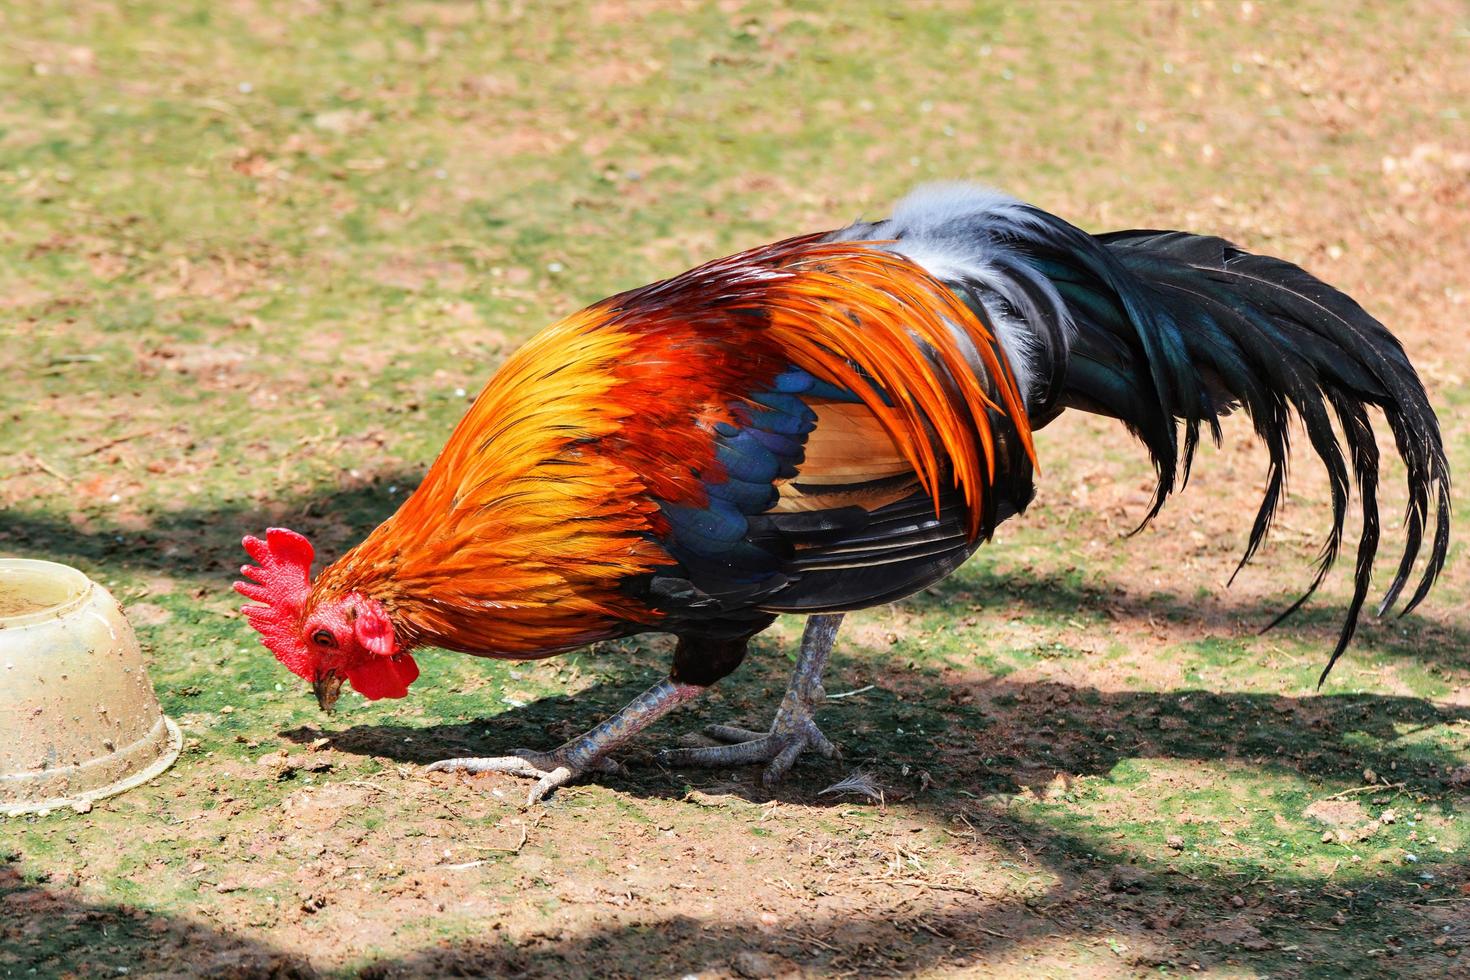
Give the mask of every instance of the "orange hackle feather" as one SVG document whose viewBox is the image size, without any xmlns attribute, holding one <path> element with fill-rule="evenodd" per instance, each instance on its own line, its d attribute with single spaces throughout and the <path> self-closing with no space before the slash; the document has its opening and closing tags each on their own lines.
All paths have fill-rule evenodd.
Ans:
<svg viewBox="0 0 1470 980">
<path fill-rule="evenodd" d="M 610 298 L 545 329 L 510 358 L 479 395 L 410 499 L 387 521 L 317 579 L 310 602 L 356 590 L 382 602 L 397 625 L 400 640 L 504 657 L 539 657 L 639 628 L 655 627 L 661 615 L 632 598 L 622 584 L 675 563 L 657 541 L 668 529 L 658 501 L 704 506 L 706 481 L 722 479 L 712 431 L 717 422 L 738 423 L 751 398 L 791 364 L 859 396 L 938 506 L 947 467 L 969 506 L 971 537 L 980 533 L 983 497 L 995 477 L 995 440 L 990 411 L 1007 417 L 1035 461 L 1026 413 L 1016 382 L 989 326 L 921 267 L 872 243 L 824 243 L 809 235 L 708 263 L 681 276 Z M 978 378 L 966 354 L 977 360 L 984 376 Z"/>
<path fill-rule="evenodd" d="M 398 512 L 317 580 L 315 594 L 357 587 L 382 600 L 400 629 L 443 646 L 506 656 L 537 656 L 611 636 L 614 621 L 640 618 L 641 609 L 615 591 L 617 581 L 668 563 L 661 549 L 643 537 L 658 508 L 643 492 L 643 480 L 618 458 L 575 448 L 615 434 L 636 409 L 608 397 L 619 381 L 614 367 L 632 351 L 632 336 L 597 328 L 598 312 L 588 309 L 543 331 L 508 360 L 460 422 L 420 486 Z"/>
<path fill-rule="evenodd" d="M 939 506 L 941 468 L 934 441 L 947 457 L 969 508 L 971 536 L 978 533 L 981 517 L 980 498 L 994 477 L 995 440 L 986 408 L 1001 412 L 1012 421 L 1034 465 L 1035 455 L 1027 415 L 1013 375 L 990 328 L 936 279 L 904 257 L 857 242 L 816 244 L 800 250 L 790 268 L 799 274 L 773 289 L 771 333 L 799 366 L 858 395 L 912 465 L 921 484 Z M 967 363 L 953 328 L 957 328 L 972 346 L 1000 398 L 999 406 Z M 926 358 L 917 338 L 939 362 L 939 367 Z"/>
</svg>

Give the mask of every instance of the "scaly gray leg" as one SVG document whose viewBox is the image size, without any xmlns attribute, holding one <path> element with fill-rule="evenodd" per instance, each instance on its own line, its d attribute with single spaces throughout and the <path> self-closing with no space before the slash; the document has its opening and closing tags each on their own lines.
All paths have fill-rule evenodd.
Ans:
<svg viewBox="0 0 1470 980">
<path fill-rule="evenodd" d="M 803 751 L 813 748 L 827 758 L 839 758 L 840 752 L 818 729 L 813 719 L 816 706 L 825 698 L 822 675 L 842 619 L 842 614 L 811 615 L 806 623 L 797 664 L 784 697 L 769 731 L 764 733 L 731 726 L 716 725 L 706 728 L 706 735 L 731 744 L 709 747 L 668 750 L 660 754 L 660 761 L 667 765 L 720 766 L 758 762 L 769 762 L 762 776 L 763 785 L 770 786 L 782 779 Z"/>
<path fill-rule="evenodd" d="M 549 752 L 515 748 L 510 755 L 501 757 L 448 759 L 431 764 L 426 771 L 481 773 L 492 772 L 508 773 L 538 779 L 528 795 L 527 806 L 536 803 L 552 791 L 591 771 L 616 772 L 617 766 L 607 755 L 673 708 L 699 696 L 706 688 L 665 678 L 629 703 L 615 715 L 582 735 Z"/>
</svg>

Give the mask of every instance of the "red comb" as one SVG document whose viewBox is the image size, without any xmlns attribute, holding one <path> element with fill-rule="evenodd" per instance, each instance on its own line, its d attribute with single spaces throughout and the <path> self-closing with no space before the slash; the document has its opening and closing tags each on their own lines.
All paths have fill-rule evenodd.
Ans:
<svg viewBox="0 0 1470 980">
<path fill-rule="evenodd" d="M 241 573 L 253 581 L 236 581 L 234 589 L 247 598 L 262 604 L 244 606 L 242 612 L 262 637 L 262 641 L 288 669 L 308 680 L 313 680 L 307 651 L 299 636 L 300 616 L 310 591 L 310 571 L 315 551 L 304 536 L 285 528 L 270 528 L 264 540 L 247 535 L 242 542 L 247 552 L 259 565 L 242 565 Z"/>
</svg>

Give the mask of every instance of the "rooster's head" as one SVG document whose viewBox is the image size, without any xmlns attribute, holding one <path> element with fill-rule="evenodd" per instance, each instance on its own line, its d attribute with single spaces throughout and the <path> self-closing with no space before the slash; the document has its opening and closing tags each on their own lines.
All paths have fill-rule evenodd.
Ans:
<svg viewBox="0 0 1470 980">
<path fill-rule="evenodd" d="M 404 697 L 419 671 L 411 655 L 398 644 L 392 621 L 381 602 L 356 592 L 339 595 L 315 595 L 310 581 L 314 550 L 305 537 L 288 529 L 270 528 L 264 539 L 248 536 L 243 539 L 244 550 L 259 564 L 242 566 L 241 572 L 251 581 L 235 582 L 235 590 L 259 605 L 246 605 L 241 611 L 261 636 L 261 642 L 291 671 L 311 683 L 322 710 L 332 711 L 344 681 L 369 700 Z"/>
</svg>

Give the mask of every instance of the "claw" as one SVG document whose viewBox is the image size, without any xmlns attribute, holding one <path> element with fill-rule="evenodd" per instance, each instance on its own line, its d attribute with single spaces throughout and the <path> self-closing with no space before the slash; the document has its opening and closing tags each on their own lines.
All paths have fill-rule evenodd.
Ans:
<svg viewBox="0 0 1470 980">
<path fill-rule="evenodd" d="M 816 707 L 825 699 L 821 676 L 841 615 L 817 615 L 808 620 L 796 669 L 769 732 L 758 732 L 736 726 L 712 725 L 704 730 L 709 737 L 728 744 L 708 747 L 667 750 L 659 754 L 659 762 L 671 766 L 721 766 L 767 762 L 761 781 L 770 788 L 786 775 L 803 752 L 812 750 L 829 759 L 840 758 L 840 752 L 819 730 L 813 719 Z"/>
<path fill-rule="evenodd" d="M 829 759 L 840 758 L 840 753 L 809 718 L 780 716 L 770 733 L 761 733 L 734 726 L 718 725 L 708 726 L 704 731 L 711 737 L 731 744 L 705 747 L 665 750 L 659 754 L 659 762 L 669 766 L 697 766 L 711 767 L 768 762 L 762 776 L 762 783 L 768 787 L 775 785 L 788 773 L 803 752 L 812 750 Z"/>
<path fill-rule="evenodd" d="M 542 800 L 554 790 L 592 772 L 617 773 L 622 768 L 607 756 L 643 728 L 674 707 L 698 695 L 704 688 L 668 679 L 654 685 L 613 716 L 586 733 L 549 752 L 515 748 L 510 755 L 498 757 L 446 759 L 429 765 L 426 771 L 475 773 L 498 772 L 538 779 L 528 795 L 527 807 Z"/>
<path fill-rule="evenodd" d="M 581 774 L 564 765 L 547 773 L 543 774 L 529 792 L 525 806 L 531 806 L 543 800 L 553 789 L 565 786 Z"/>
<path fill-rule="evenodd" d="M 537 779 L 527 797 L 526 805 L 530 806 L 543 800 L 553 790 L 567 785 L 583 774 L 582 770 L 569 764 L 555 753 L 538 752 L 524 749 L 515 749 L 512 755 L 499 757 L 445 759 L 425 767 L 428 772 L 457 772 L 476 774 L 496 772 Z M 604 759 L 595 767 L 603 771 L 616 771 L 616 764 Z"/>
<path fill-rule="evenodd" d="M 803 636 L 798 662 L 775 718 L 768 732 L 758 732 L 735 726 L 715 725 L 706 728 L 706 735 L 728 744 L 710 747 L 667 750 L 659 754 L 659 761 L 666 765 L 720 766 L 758 762 L 768 762 L 761 779 L 765 786 L 771 787 L 786 775 L 803 752 L 812 750 L 829 759 L 840 758 L 840 751 L 820 732 L 813 719 L 815 709 L 825 698 L 821 676 L 842 617 L 840 613 L 809 616 Z"/>
</svg>

